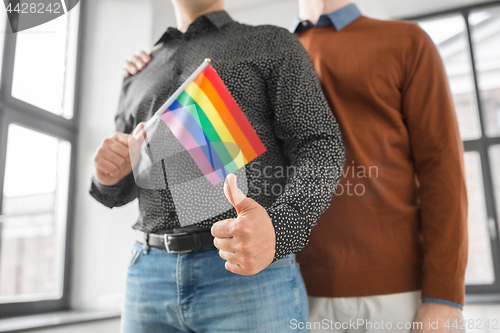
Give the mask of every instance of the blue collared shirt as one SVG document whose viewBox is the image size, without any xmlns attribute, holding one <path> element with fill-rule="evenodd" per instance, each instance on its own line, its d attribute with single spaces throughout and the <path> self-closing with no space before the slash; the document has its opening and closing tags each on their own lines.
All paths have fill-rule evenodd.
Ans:
<svg viewBox="0 0 500 333">
<path fill-rule="evenodd" d="M 334 26 L 337 31 L 341 30 L 358 19 L 362 15 L 358 8 L 354 3 L 349 5 L 329 14 L 325 14 L 321 15 L 316 25 L 312 24 L 310 20 L 303 21 L 297 18 L 291 30 L 289 30 L 293 33 L 298 32 L 303 32 L 311 28 L 316 27 L 321 27 Z"/>
<path fill-rule="evenodd" d="M 322 14 L 315 26 L 310 20 L 303 21 L 297 18 L 290 31 L 293 33 L 300 32 L 304 32 L 312 28 L 334 26 L 337 31 L 340 31 L 358 19 L 362 15 L 358 8 L 354 3 L 349 5 L 329 14 Z M 443 304 L 453 306 L 462 309 L 463 305 L 446 300 L 434 298 L 422 298 L 422 302 L 429 302 Z"/>
</svg>

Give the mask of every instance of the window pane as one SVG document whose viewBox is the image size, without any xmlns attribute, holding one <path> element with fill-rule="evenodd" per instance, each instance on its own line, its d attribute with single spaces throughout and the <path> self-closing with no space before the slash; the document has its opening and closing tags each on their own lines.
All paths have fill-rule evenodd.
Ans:
<svg viewBox="0 0 500 333">
<path fill-rule="evenodd" d="M 9 126 L 6 162 L 5 181 L 3 192 L 3 225 L 1 233 L 0 266 L 0 303 L 17 302 L 60 298 L 62 294 L 63 267 L 70 157 L 71 146 L 68 142 L 12 124 Z"/>
<path fill-rule="evenodd" d="M 430 20 L 419 22 L 420 26 L 428 33 L 436 45 L 443 60 L 448 78 L 455 105 L 461 136 L 463 140 L 467 140 L 476 139 L 481 137 L 481 130 L 479 120 L 472 67 L 470 59 L 470 52 L 465 21 L 462 16 L 457 15 L 444 18 Z"/>
<path fill-rule="evenodd" d="M 77 33 L 78 7 L 66 14 L 42 25 L 17 33 L 12 93 L 13 97 L 52 113 L 69 118 L 73 117 L 73 102 L 76 61 L 76 49 Z"/>
<path fill-rule="evenodd" d="M 485 121 L 485 131 L 488 136 L 500 136 L 500 8 L 495 8 L 472 13 L 469 17 L 469 21 L 471 28 L 471 34 L 478 78 L 478 82 Z"/>
<path fill-rule="evenodd" d="M 489 151 L 490 155 L 490 159 L 492 174 L 494 189 L 494 195 L 496 200 L 496 204 L 497 218 L 500 223 L 500 145 L 495 145 L 497 146 L 490 147 Z M 499 232 L 500 234 L 500 229 Z"/>
<path fill-rule="evenodd" d="M 495 280 L 490 239 L 488 231 L 488 218 L 487 214 L 483 182 L 480 154 L 476 152 L 467 152 L 464 156 L 465 162 L 466 178 L 468 190 L 468 196 L 469 210 L 468 214 L 469 252 L 468 264 L 466 274 L 466 284 L 471 285 L 475 285 L 479 284 L 483 285 L 492 284 Z"/>
</svg>

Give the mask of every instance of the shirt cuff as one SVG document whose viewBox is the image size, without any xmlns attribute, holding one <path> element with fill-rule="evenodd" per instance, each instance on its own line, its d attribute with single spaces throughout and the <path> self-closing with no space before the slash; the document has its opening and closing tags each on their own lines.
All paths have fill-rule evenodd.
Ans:
<svg viewBox="0 0 500 333">
<path fill-rule="evenodd" d="M 301 244 L 300 240 L 304 238 L 304 236 L 301 232 L 302 228 L 299 227 L 291 221 L 301 221 L 297 213 L 283 208 L 283 206 L 267 210 L 269 216 L 274 226 L 276 237 L 276 250 L 273 262 L 274 262 L 292 253 L 298 252 L 305 244 Z"/>
<path fill-rule="evenodd" d="M 446 300 L 435 298 L 422 298 L 422 302 L 438 303 L 441 304 L 452 306 L 456 307 L 462 310 L 463 310 L 463 305 Z"/>
<path fill-rule="evenodd" d="M 93 191 L 92 190 L 96 190 L 101 193 L 108 196 L 116 196 L 120 193 L 121 189 L 117 184 L 115 185 L 109 186 L 101 184 L 95 177 L 96 176 L 92 176 L 91 193 Z"/>
<path fill-rule="evenodd" d="M 135 199 L 136 195 L 136 191 L 133 191 L 131 180 L 129 176 L 124 178 L 116 184 L 112 186 L 107 186 L 102 184 L 94 177 L 92 177 L 90 192 L 90 195 L 96 199 L 99 202 L 108 208 L 112 208 L 117 206 L 121 206 Z"/>
</svg>

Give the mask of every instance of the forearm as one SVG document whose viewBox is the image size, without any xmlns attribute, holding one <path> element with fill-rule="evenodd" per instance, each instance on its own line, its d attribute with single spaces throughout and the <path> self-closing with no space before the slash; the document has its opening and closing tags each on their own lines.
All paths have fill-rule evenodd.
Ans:
<svg viewBox="0 0 500 333">
<path fill-rule="evenodd" d="M 442 299 L 455 303 L 463 304 L 465 288 L 464 282 L 467 259 L 467 197 L 464 171 L 460 148 L 455 148 L 458 155 L 449 155 L 443 152 L 440 157 L 436 156 L 425 163 L 421 161 L 417 166 L 418 177 L 420 184 L 419 194 L 421 203 L 421 208 L 423 243 L 423 287 L 422 298 Z M 453 150 L 452 147 L 457 147 L 457 143 L 450 143 L 448 151 Z"/>
<path fill-rule="evenodd" d="M 301 146 L 291 164 L 295 173 L 288 178 L 284 192 L 268 210 L 269 215 L 274 226 L 276 234 L 276 250 L 275 261 L 289 254 L 298 252 L 307 244 L 309 236 L 319 217 L 329 206 L 336 187 L 340 181 L 341 171 L 345 162 L 344 151 L 338 128 L 335 123 L 333 128 L 337 134 L 320 138 L 316 137 L 309 142 Z"/>
<path fill-rule="evenodd" d="M 453 101 L 449 89 L 446 74 L 439 54 L 431 39 L 417 25 L 410 25 L 408 33 L 409 44 L 404 55 L 405 65 L 405 76 L 403 86 L 403 114 L 409 132 L 412 156 L 419 185 L 419 200 L 420 198 L 423 244 L 423 282 L 422 297 L 446 300 L 455 303 L 464 304 L 464 280 L 467 257 L 467 199 L 463 155 L 463 146 L 459 133 Z"/>
</svg>

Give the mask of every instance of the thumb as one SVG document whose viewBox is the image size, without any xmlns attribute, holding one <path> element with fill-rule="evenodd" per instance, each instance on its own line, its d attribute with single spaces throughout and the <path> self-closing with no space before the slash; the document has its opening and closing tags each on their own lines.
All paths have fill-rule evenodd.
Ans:
<svg viewBox="0 0 500 333">
<path fill-rule="evenodd" d="M 136 166 L 140 159 L 141 147 L 143 143 L 146 138 L 146 131 L 144 130 L 145 124 L 144 122 L 140 122 L 132 134 L 128 136 L 128 143 L 129 153 L 132 169 Z"/>
<path fill-rule="evenodd" d="M 238 187 L 237 184 L 237 178 L 234 174 L 230 174 L 225 178 L 224 190 L 225 196 L 237 211 L 238 215 L 244 208 L 242 204 L 246 199 L 248 199 Z"/>
<path fill-rule="evenodd" d="M 132 135 L 131 136 L 141 144 L 146 139 L 147 135 L 147 131 L 148 129 L 145 122 L 142 122 L 138 124 L 132 133 Z"/>
</svg>

